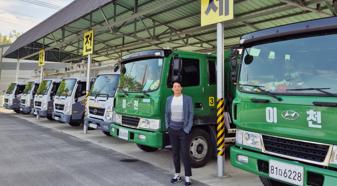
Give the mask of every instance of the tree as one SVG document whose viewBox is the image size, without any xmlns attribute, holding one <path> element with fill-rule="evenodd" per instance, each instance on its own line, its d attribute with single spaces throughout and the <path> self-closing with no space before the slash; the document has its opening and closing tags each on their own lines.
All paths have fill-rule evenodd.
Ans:
<svg viewBox="0 0 337 186">
<path fill-rule="evenodd" d="M 8 34 L 10 35 L 5 35 L 0 33 L 0 42 L 1 46 L 3 44 L 9 44 L 15 41 L 15 40 L 22 34 L 16 31 L 17 30 L 13 30 Z"/>
</svg>

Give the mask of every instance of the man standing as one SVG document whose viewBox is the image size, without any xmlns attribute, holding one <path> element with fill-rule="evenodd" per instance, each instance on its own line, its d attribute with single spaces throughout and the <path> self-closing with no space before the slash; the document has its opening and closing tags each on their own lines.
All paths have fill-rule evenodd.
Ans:
<svg viewBox="0 0 337 186">
<path fill-rule="evenodd" d="M 192 97 L 188 96 L 182 94 L 182 87 L 180 82 L 174 81 L 172 89 L 174 95 L 167 98 L 165 116 L 165 123 L 169 133 L 170 141 L 172 146 L 173 160 L 175 168 L 175 176 L 171 179 L 171 183 L 177 183 L 182 181 L 180 175 L 180 153 L 181 153 L 184 166 L 185 170 L 185 186 L 191 185 L 190 177 L 192 176 L 189 155 L 188 139 L 193 123 L 193 108 Z"/>
</svg>

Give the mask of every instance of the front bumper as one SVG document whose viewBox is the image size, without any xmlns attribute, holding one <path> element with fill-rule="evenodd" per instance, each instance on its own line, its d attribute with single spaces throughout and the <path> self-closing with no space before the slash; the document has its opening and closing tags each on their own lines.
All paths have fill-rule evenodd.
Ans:
<svg viewBox="0 0 337 186">
<path fill-rule="evenodd" d="M 53 115 L 53 119 L 60 122 L 65 123 L 69 123 L 71 119 L 71 115 L 65 115 L 64 113 L 58 112 L 54 112 Z"/>
<path fill-rule="evenodd" d="M 38 116 L 45 118 L 43 117 L 47 117 L 47 110 L 42 110 L 39 108 L 35 108 L 34 111 L 34 115 L 40 115 Z"/>
<path fill-rule="evenodd" d="M 9 105 L 5 103 L 4 106 L 5 109 L 14 110 L 18 110 L 21 108 L 17 105 L 13 104 L 14 105 Z"/>
<path fill-rule="evenodd" d="M 108 122 L 97 119 L 91 118 L 86 118 L 86 122 L 85 123 L 88 127 L 90 123 L 96 124 L 98 129 L 103 131 L 106 132 L 110 132 L 110 128 L 111 122 Z"/>
<path fill-rule="evenodd" d="M 141 130 L 139 129 L 133 129 L 125 127 L 120 126 L 113 123 L 110 127 L 110 135 L 115 137 L 119 137 L 120 139 L 119 132 L 121 129 L 124 130 L 128 131 L 127 141 L 137 143 L 135 144 L 145 145 L 150 147 L 159 148 L 163 148 L 163 133 L 159 131 L 153 131 L 155 132 Z"/>
<path fill-rule="evenodd" d="M 230 150 L 231 164 L 235 167 L 251 172 L 260 176 L 269 177 L 269 169 L 268 164 L 269 166 L 269 160 L 273 160 L 298 166 L 302 166 L 304 170 L 304 185 L 313 185 L 309 183 L 312 182 L 313 178 L 318 176 L 309 176 L 308 173 L 312 175 L 319 175 L 324 177 L 323 185 L 326 186 L 335 185 L 337 182 L 337 171 L 330 170 L 323 168 L 310 165 L 306 164 L 296 161 L 288 160 L 268 155 L 243 149 L 233 146 Z M 243 156 L 248 157 L 248 162 L 246 163 L 241 162 L 237 159 L 239 155 Z"/>
<path fill-rule="evenodd" d="M 27 114 L 31 113 L 32 109 L 31 107 L 24 106 L 20 106 L 20 111 L 23 113 Z"/>
</svg>

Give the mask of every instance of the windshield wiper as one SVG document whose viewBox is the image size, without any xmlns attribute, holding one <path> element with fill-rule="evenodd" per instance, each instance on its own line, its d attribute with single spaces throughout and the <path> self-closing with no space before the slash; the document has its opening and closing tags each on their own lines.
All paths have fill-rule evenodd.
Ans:
<svg viewBox="0 0 337 186">
<path fill-rule="evenodd" d="M 106 96 L 106 98 L 109 98 L 110 97 L 109 94 L 99 93 L 95 95 L 95 98 L 102 96 Z"/>
<path fill-rule="evenodd" d="M 330 88 L 295 88 L 293 89 L 287 89 L 287 91 L 307 91 L 314 90 L 325 94 L 332 97 L 337 97 L 337 95 L 334 94 L 330 92 L 324 90 L 332 89 Z"/>
<path fill-rule="evenodd" d="M 142 91 L 143 94 L 149 97 L 151 96 L 146 92 L 148 91 Z"/>
<path fill-rule="evenodd" d="M 279 101 L 282 101 L 282 98 L 279 97 L 268 91 L 262 88 L 265 86 L 256 85 L 248 84 L 240 84 L 238 85 L 244 86 L 248 86 L 253 87 L 259 90 L 267 95 L 268 95 Z"/>
</svg>

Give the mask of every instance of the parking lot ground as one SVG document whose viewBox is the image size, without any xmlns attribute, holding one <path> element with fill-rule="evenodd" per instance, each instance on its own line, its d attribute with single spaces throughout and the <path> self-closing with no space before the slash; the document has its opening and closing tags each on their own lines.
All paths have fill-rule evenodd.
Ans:
<svg viewBox="0 0 337 186">
<path fill-rule="evenodd" d="M 174 169 L 171 158 L 170 150 L 166 149 L 150 153 L 143 152 L 134 144 L 116 138 L 108 137 L 99 131 L 95 130 L 90 130 L 88 134 L 84 134 L 80 127 L 72 127 L 68 125 L 44 119 L 37 119 L 30 115 L 19 115 L 7 110 L 0 109 L 0 118 L 5 118 L 5 120 L 0 119 L 0 128 L 4 127 L 8 130 L 1 130 L 0 147 L 5 143 L 6 139 L 12 139 L 11 135 L 21 135 L 31 137 L 29 144 L 34 146 L 36 141 L 37 154 L 50 152 L 55 159 L 47 160 L 46 164 L 52 164 L 52 169 L 48 169 L 46 173 L 52 175 L 52 170 L 56 171 L 55 175 L 59 175 L 66 174 L 72 182 L 81 185 L 92 185 L 91 183 L 95 183 L 94 185 L 102 185 L 109 184 L 109 179 L 114 180 L 112 185 L 135 185 L 131 183 L 144 184 L 169 185 L 169 179 Z M 229 176 L 225 178 L 219 178 L 216 176 L 217 172 L 216 160 L 214 159 L 204 167 L 192 170 L 194 185 L 201 185 L 205 184 L 209 185 L 254 186 L 260 186 L 261 184 L 257 176 L 240 170 L 231 166 L 228 160 L 224 163 L 226 171 Z M 60 151 L 60 156 L 54 155 L 55 151 L 54 147 L 56 142 L 60 142 L 65 150 Z M 69 167 L 70 170 L 63 170 L 59 169 L 58 163 L 66 166 L 68 161 L 70 167 L 72 162 L 80 168 Z M 19 163 L 25 163 L 20 159 L 25 157 L 17 157 L 14 159 L 19 159 Z M 62 158 L 72 158 L 63 163 Z M 37 162 L 37 170 L 43 161 Z M 89 178 L 97 177 L 98 182 Z M 45 138 L 47 136 L 53 139 L 38 139 Z M 18 134 L 14 131 L 18 126 Z M 80 180 L 87 180 L 90 179 L 89 183 Z M 120 161 L 132 161 L 127 163 Z M 0 163 L 5 160 L 0 159 Z M 5 150 L 2 146 L 1 151 Z M 66 173 L 70 171 L 71 175 Z M 21 129 L 26 127 L 27 130 Z M 35 131 L 39 131 L 37 135 Z M 51 144 L 47 145 L 48 141 Z M 41 179 L 46 181 L 46 178 Z M 104 179 L 98 179 L 100 177 Z M 12 125 L 16 126 L 10 127 Z"/>
</svg>

